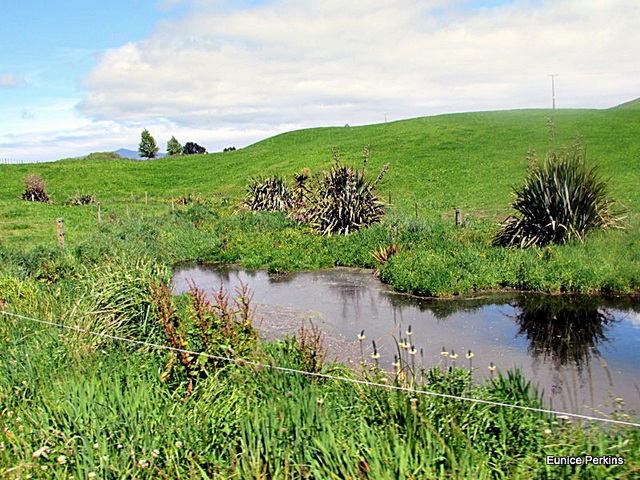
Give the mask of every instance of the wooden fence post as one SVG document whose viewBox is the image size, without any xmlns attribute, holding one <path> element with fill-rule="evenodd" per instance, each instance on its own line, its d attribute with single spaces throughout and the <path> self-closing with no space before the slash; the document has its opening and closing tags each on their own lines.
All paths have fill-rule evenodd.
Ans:
<svg viewBox="0 0 640 480">
<path fill-rule="evenodd" d="M 59 247 L 64 249 L 65 245 L 64 234 L 64 222 L 63 218 L 58 218 L 57 221 L 57 233 L 58 243 Z"/>
<path fill-rule="evenodd" d="M 455 211 L 455 224 L 457 227 L 460 226 L 460 211 L 461 210 L 457 209 Z"/>
</svg>

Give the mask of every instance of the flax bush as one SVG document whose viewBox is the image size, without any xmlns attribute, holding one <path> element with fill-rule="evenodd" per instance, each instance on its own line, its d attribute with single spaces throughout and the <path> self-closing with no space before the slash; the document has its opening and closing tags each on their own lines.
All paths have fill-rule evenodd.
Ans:
<svg viewBox="0 0 640 480">
<path fill-rule="evenodd" d="M 570 149 L 564 147 L 559 150 L 552 150 L 541 163 L 534 157 L 523 186 L 514 189 L 516 200 L 511 204 L 518 213 L 506 219 L 493 241 L 493 245 L 511 247 L 516 246 L 524 248 L 534 245 L 563 244 L 575 238 L 582 240 L 589 230 L 620 227 L 621 214 L 615 210 L 615 203 L 609 196 L 607 181 L 601 179 L 595 167 L 588 168 L 579 136 Z"/>
<path fill-rule="evenodd" d="M 346 235 L 360 229 L 380 222 L 384 214 L 384 204 L 378 196 L 375 188 L 387 171 L 389 164 L 384 165 L 377 178 L 372 181 L 366 178 L 366 167 L 369 157 L 370 149 L 367 145 L 363 151 L 363 166 L 361 171 L 346 165 L 341 164 L 338 152 L 334 147 L 333 156 L 334 164 L 330 170 L 324 172 L 314 181 L 307 168 L 294 175 L 293 189 L 289 188 L 282 177 L 276 176 L 252 180 L 247 188 L 244 203 L 250 210 L 275 211 L 287 211 L 290 218 L 300 223 L 307 223 L 323 235 L 341 234 Z"/>
</svg>

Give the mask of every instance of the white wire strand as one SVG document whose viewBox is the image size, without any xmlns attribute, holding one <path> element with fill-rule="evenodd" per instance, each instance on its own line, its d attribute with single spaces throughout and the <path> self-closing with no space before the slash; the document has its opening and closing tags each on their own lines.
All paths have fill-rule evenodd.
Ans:
<svg viewBox="0 0 640 480">
<path fill-rule="evenodd" d="M 38 323 L 105 338 L 160 349 L 190 354 L 241 365 L 248 365 L 314 377 L 346 382 L 357 384 L 396 390 L 416 394 L 471 402 L 495 406 L 511 408 L 568 417 L 635 427 L 640 428 L 640 423 L 617 420 L 559 411 L 504 403 L 480 399 L 459 396 L 386 384 L 351 378 L 341 377 L 278 366 L 265 364 L 243 359 L 225 357 L 168 346 L 150 343 L 139 340 L 126 338 L 99 332 L 94 332 L 83 328 L 65 325 L 54 322 L 33 318 L 4 311 L 0 311 L 1 314 Z"/>
</svg>

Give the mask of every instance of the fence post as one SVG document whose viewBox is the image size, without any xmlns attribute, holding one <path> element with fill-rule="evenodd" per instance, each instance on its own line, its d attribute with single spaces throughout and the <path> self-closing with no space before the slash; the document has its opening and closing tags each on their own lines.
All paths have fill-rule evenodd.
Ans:
<svg viewBox="0 0 640 480">
<path fill-rule="evenodd" d="M 63 218 L 58 218 L 57 221 L 57 233 L 58 243 L 59 247 L 64 249 L 65 245 L 64 234 L 64 222 Z"/>
<path fill-rule="evenodd" d="M 461 210 L 457 209 L 455 211 L 455 224 L 457 227 L 460 226 L 460 211 Z"/>
</svg>

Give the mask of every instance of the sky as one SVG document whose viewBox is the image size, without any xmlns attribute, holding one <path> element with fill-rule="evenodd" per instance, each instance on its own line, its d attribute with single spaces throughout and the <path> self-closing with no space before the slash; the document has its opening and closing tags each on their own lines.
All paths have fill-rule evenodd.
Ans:
<svg viewBox="0 0 640 480">
<path fill-rule="evenodd" d="M 0 34 L 0 159 L 44 161 L 124 148 L 136 150 L 142 129 L 148 128 L 162 151 L 173 134 L 182 144 L 192 140 L 213 152 L 231 146 L 242 147 L 281 132 L 308 127 L 358 125 L 455 112 L 552 107 L 551 82 L 554 77 L 556 108 L 607 108 L 640 97 L 640 2 L 636 0 L 109 0 L 31 0 L 23 2 L 3 0 L 3 23 Z"/>
</svg>

